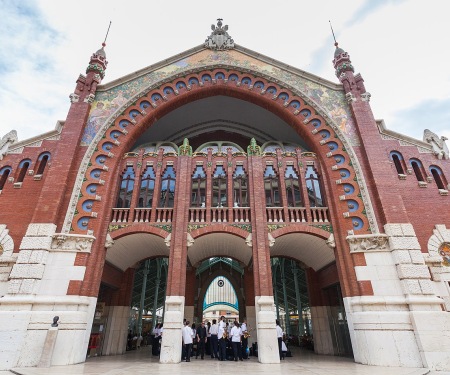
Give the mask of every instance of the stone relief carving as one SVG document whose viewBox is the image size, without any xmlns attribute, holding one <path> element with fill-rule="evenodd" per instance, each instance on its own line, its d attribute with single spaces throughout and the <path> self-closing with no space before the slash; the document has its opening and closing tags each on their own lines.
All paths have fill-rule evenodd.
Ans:
<svg viewBox="0 0 450 375">
<path fill-rule="evenodd" d="M 107 249 L 113 246 L 115 241 L 112 238 L 109 233 L 108 233 L 106 237 L 105 245 L 105 249 L 106 247 Z"/>
<path fill-rule="evenodd" d="M 12 238 L 9 234 L 9 230 L 7 229 L 7 225 L 3 224 L 0 224 L 0 257 L 5 257 L 14 255 L 13 254 L 14 246 L 14 242 Z"/>
<path fill-rule="evenodd" d="M 433 152 L 434 155 L 439 159 L 449 159 L 449 150 L 445 142 L 445 141 L 449 139 L 443 136 L 440 137 L 435 134 L 428 129 L 424 130 L 423 140 L 432 146 Z"/>
<path fill-rule="evenodd" d="M 326 242 L 327 245 L 331 248 L 335 248 L 336 246 L 335 237 L 334 239 L 334 235 L 332 232 Z"/>
<path fill-rule="evenodd" d="M 271 234 L 270 232 L 268 233 L 269 247 L 273 247 L 275 243 L 275 239 Z"/>
<path fill-rule="evenodd" d="M 52 241 L 51 250 L 63 251 L 74 252 L 85 252 L 90 253 L 93 241 L 95 240 L 95 237 L 91 235 L 74 235 L 59 233 L 53 235 Z"/>
<path fill-rule="evenodd" d="M 450 229 L 447 229 L 445 225 L 435 225 L 435 229 L 433 230 L 433 234 L 428 241 L 428 249 L 429 255 L 425 257 L 426 263 L 442 263 L 446 266 L 450 266 Z"/>
<path fill-rule="evenodd" d="M 249 234 L 246 238 L 245 241 L 247 245 L 247 246 L 252 247 L 253 243 L 252 245 L 252 235 L 250 232 Z"/>
<path fill-rule="evenodd" d="M 234 48 L 234 41 L 228 33 L 228 25 L 222 26 L 222 19 L 218 18 L 217 26 L 211 25 L 212 32 L 210 36 L 205 40 L 204 47 L 214 50 L 225 50 Z"/>
<path fill-rule="evenodd" d="M 388 240 L 388 236 L 385 234 L 373 234 L 369 235 L 351 235 L 346 238 L 350 246 L 350 253 L 358 252 L 381 251 L 390 251 Z"/>
<path fill-rule="evenodd" d="M 0 160 L 3 160 L 4 157 L 7 153 L 10 146 L 18 141 L 17 132 L 13 130 L 9 132 L 0 140 Z"/>
<path fill-rule="evenodd" d="M 171 240 L 171 233 L 169 233 L 167 237 L 164 240 L 164 241 L 166 245 L 166 246 L 170 248 Z"/>
<path fill-rule="evenodd" d="M 192 237 L 190 233 L 187 233 L 187 247 L 191 247 L 193 245 L 195 241 L 193 237 Z"/>
</svg>

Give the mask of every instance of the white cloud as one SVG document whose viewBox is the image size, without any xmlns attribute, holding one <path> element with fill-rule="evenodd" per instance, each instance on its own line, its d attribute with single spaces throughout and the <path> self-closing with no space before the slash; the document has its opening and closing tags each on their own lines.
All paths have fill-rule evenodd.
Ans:
<svg viewBox="0 0 450 375">
<path fill-rule="evenodd" d="M 446 19 L 448 4 L 444 1 L 430 1 L 425 3 L 421 0 L 376 2 L 356 0 L 345 1 L 345 6 L 335 1 L 308 2 L 286 1 L 278 4 L 271 1 L 228 1 L 222 6 L 203 1 L 173 1 L 164 6 L 151 2 L 132 0 L 57 2 L 50 0 L 16 2 L 1 0 L 0 45 L 0 77 L 3 83 L 0 89 L 0 136 L 12 129 L 17 129 L 21 140 L 53 129 L 57 119 L 65 119 L 69 106 L 68 95 L 73 92 L 78 74 L 84 72 L 91 54 L 99 48 L 104 37 L 109 21 L 113 22 L 107 43 L 106 52 L 109 63 L 104 83 L 120 77 L 200 44 L 204 41 L 217 17 L 222 17 L 236 43 L 330 80 L 337 82 L 331 62 L 334 51 L 328 20 L 331 19 L 341 47 L 349 52 L 356 70 L 364 77 L 367 90 L 372 94 L 371 104 L 376 118 L 384 118 L 389 128 L 421 139 L 424 128 L 429 128 L 440 135 L 450 132 L 445 120 L 450 117 L 450 74 L 447 67 L 449 54 L 445 38 L 449 34 L 450 26 Z M 427 122 L 414 114 L 419 107 L 427 114 Z M 433 101 L 438 101 L 441 105 L 429 108 Z"/>
</svg>

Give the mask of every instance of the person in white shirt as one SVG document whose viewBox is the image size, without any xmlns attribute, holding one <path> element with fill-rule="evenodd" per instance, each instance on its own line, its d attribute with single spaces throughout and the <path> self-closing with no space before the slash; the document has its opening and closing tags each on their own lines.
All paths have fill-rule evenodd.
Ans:
<svg viewBox="0 0 450 375">
<path fill-rule="evenodd" d="M 211 340 L 212 351 L 211 352 L 211 357 L 214 358 L 219 359 L 218 350 L 218 343 L 219 335 L 218 337 L 219 328 L 217 324 L 216 323 L 216 319 L 213 319 L 212 324 L 210 328 Z"/>
<path fill-rule="evenodd" d="M 232 344 L 233 349 L 234 361 L 238 361 L 238 356 L 240 361 L 242 361 L 241 338 L 242 332 L 238 322 L 236 321 L 235 320 L 234 325 L 231 329 L 230 333 Z"/>
<path fill-rule="evenodd" d="M 282 342 L 284 333 L 283 332 L 281 327 L 280 326 L 279 320 L 276 320 L 276 329 L 277 337 L 278 341 L 279 351 L 280 360 L 283 359 L 282 348 Z"/>
<path fill-rule="evenodd" d="M 228 340 L 227 336 L 225 319 L 224 316 L 221 316 L 221 319 L 219 323 L 218 335 L 219 341 L 219 359 L 224 362 L 227 358 L 226 357 L 226 348 Z"/>
<path fill-rule="evenodd" d="M 193 341 L 193 332 L 190 326 L 189 325 L 189 321 L 186 321 L 184 328 L 182 330 L 182 335 L 183 343 L 185 347 L 185 352 L 186 362 L 190 362 L 190 358 Z"/>
</svg>

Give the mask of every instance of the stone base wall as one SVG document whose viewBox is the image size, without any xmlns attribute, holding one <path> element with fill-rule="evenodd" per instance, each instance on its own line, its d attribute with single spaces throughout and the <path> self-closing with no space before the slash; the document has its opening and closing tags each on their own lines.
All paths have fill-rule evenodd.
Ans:
<svg viewBox="0 0 450 375">
<path fill-rule="evenodd" d="M 350 297 L 344 299 L 350 333 L 356 362 L 371 365 L 413 367 L 424 367 L 436 370 L 450 370 L 450 314 L 446 310 L 445 302 L 443 298 L 448 292 L 444 279 L 448 272 L 442 272 L 442 259 L 436 260 L 436 254 L 429 255 L 421 251 L 421 247 L 411 224 L 385 224 L 386 234 L 347 237 L 352 252 L 363 252 L 366 265 L 355 266 L 357 281 L 370 281 L 374 295 Z"/>
</svg>

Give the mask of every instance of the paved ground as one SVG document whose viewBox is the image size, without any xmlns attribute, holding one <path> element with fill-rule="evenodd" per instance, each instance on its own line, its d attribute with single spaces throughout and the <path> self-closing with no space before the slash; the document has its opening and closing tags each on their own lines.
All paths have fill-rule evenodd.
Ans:
<svg viewBox="0 0 450 375">
<path fill-rule="evenodd" d="M 208 358 L 204 360 L 194 359 L 189 363 L 183 362 L 179 364 L 169 365 L 159 364 L 157 358 L 152 357 L 149 348 L 144 348 L 138 351 L 131 351 L 123 355 L 115 356 L 90 358 L 84 364 L 65 366 L 55 366 L 48 369 L 29 368 L 15 369 L 10 372 L 0 371 L 1 375 L 11 374 L 28 375 L 79 375 L 83 374 L 90 375 L 120 375 L 129 374 L 136 375 L 143 374 L 172 375 L 181 374 L 185 375 L 216 374 L 223 374 L 236 375 L 245 373 L 247 375 L 261 375 L 268 374 L 272 375 L 289 374 L 314 375 L 312 374 L 335 375 L 417 375 L 430 374 L 448 375 L 450 372 L 432 372 L 423 368 L 413 368 L 381 367 L 367 366 L 354 363 L 352 359 L 327 356 L 319 356 L 307 351 L 293 349 L 293 357 L 287 358 L 279 364 L 273 365 L 264 365 L 259 363 L 255 357 L 241 362 L 226 361 L 222 362 Z"/>
</svg>

